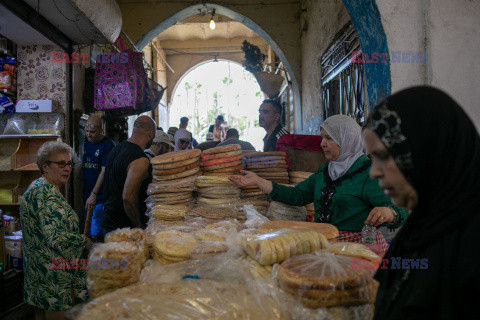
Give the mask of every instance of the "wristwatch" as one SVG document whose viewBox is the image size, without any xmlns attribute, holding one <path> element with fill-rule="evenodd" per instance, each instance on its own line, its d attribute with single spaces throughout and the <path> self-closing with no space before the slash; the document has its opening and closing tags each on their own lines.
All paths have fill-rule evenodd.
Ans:
<svg viewBox="0 0 480 320">
<path fill-rule="evenodd" d="M 389 207 L 392 211 L 394 215 L 394 221 L 390 224 L 393 225 L 397 222 L 397 220 L 398 214 L 395 209 L 394 207 L 390 206 Z"/>
</svg>

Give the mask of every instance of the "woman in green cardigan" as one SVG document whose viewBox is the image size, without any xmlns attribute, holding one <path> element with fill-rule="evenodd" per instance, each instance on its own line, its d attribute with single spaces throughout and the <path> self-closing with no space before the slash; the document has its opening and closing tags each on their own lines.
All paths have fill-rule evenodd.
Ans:
<svg viewBox="0 0 480 320">
<path fill-rule="evenodd" d="M 407 217 L 407 211 L 394 205 L 379 186 L 378 181 L 369 177 L 370 160 L 364 153 L 364 147 L 360 126 L 350 117 L 342 115 L 335 115 L 325 120 L 321 127 L 322 142 L 321 146 L 328 161 L 306 180 L 293 187 L 283 186 L 259 177 L 255 173 L 243 170 L 241 177 L 230 176 L 230 180 L 239 186 L 250 186 L 255 185 L 265 192 L 272 200 L 295 206 L 303 206 L 314 201 L 315 213 L 315 222 L 330 223 L 336 226 L 340 230 L 339 241 L 346 241 L 361 242 L 361 230 L 366 223 L 377 227 L 385 225 L 395 229 L 403 224 Z M 376 244 L 384 251 L 388 248 L 383 235 L 377 230 Z"/>
</svg>

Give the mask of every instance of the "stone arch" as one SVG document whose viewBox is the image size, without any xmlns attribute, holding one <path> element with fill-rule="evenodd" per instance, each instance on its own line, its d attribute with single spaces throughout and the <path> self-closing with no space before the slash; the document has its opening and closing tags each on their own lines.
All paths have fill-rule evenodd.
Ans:
<svg viewBox="0 0 480 320">
<path fill-rule="evenodd" d="M 255 32 L 266 41 L 283 63 L 284 66 L 289 74 L 294 94 L 294 99 L 296 118 L 296 127 L 300 128 L 302 126 L 301 105 L 299 82 L 291 65 L 287 59 L 285 54 L 280 47 L 265 30 L 252 20 L 241 14 L 226 7 L 215 4 L 206 3 L 205 5 L 210 9 L 215 9 L 216 13 L 226 16 L 236 21 L 240 22 Z M 161 22 L 140 38 L 136 44 L 137 48 L 142 49 L 159 34 L 177 22 L 198 13 L 201 8 L 204 7 L 204 4 L 197 4 L 181 10 Z"/>
</svg>

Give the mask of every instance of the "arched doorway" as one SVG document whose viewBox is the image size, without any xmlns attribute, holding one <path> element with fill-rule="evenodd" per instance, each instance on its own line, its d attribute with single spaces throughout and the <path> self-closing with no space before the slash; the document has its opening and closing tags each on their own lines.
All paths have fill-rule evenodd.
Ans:
<svg viewBox="0 0 480 320">
<path fill-rule="evenodd" d="M 243 68 L 239 62 L 218 59 L 217 61 L 209 60 L 198 64 L 188 70 L 176 83 L 172 96 L 172 102 L 169 109 L 170 119 L 170 126 L 178 126 L 180 117 L 186 116 L 190 121 L 187 129 L 192 132 L 193 136 L 199 143 L 204 141 L 210 125 L 214 124 L 214 119 L 219 115 L 224 116 L 226 128 L 233 128 L 239 131 L 241 140 L 249 141 L 258 150 L 262 150 L 265 131 L 258 126 L 258 108 L 263 99 L 263 94 L 254 76 Z"/>
<path fill-rule="evenodd" d="M 181 10 L 161 22 L 144 35 L 136 44 L 139 49 L 143 48 L 159 34 L 176 23 L 191 16 L 198 14 L 205 6 L 209 9 L 214 9 L 217 14 L 223 15 L 241 23 L 251 29 L 264 39 L 280 59 L 284 67 L 289 74 L 293 92 L 297 127 L 301 127 L 301 104 L 299 84 L 291 65 L 287 59 L 283 51 L 277 43 L 272 39 L 268 33 L 263 30 L 259 25 L 249 18 L 230 9 L 219 5 L 206 3 L 207 4 L 197 4 Z"/>
</svg>

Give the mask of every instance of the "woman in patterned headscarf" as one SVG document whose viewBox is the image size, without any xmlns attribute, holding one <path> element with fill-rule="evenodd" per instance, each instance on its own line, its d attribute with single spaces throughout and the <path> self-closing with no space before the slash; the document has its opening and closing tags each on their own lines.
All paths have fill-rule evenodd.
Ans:
<svg viewBox="0 0 480 320">
<path fill-rule="evenodd" d="M 63 142 L 55 141 L 43 143 L 37 154 L 37 164 L 42 174 L 40 178 L 32 182 L 22 197 L 20 208 L 20 218 L 22 227 L 24 258 L 24 301 L 36 307 L 37 318 L 44 319 L 61 319 L 65 311 L 78 303 L 86 301 L 88 297 L 86 286 L 86 266 L 82 265 L 79 260 L 87 242 L 86 237 L 79 232 L 79 221 L 76 214 L 60 192 L 60 188 L 68 181 L 73 165 L 72 158 L 74 154 L 72 148 Z"/>
<path fill-rule="evenodd" d="M 303 206 L 314 201 L 315 213 L 315 222 L 332 223 L 340 230 L 339 241 L 346 241 L 361 242 L 361 229 L 366 223 L 375 226 L 388 226 L 396 228 L 402 225 L 406 218 L 407 211 L 393 205 L 389 198 L 385 196 L 377 181 L 368 177 L 368 173 L 371 162 L 363 152 L 364 147 L 360 127 L 353 118 L 342 115 L 336 115 L 325 120 L 321 127 L 322 141 L 321 145 L 328 162 L 321 167 L 307 179 L 293 187 L 288 187 L 260 178 L 254 172 L 242 171 L 243 177 L 229 177 L 233 182 L 240 186 L 256 185 L 265 192 L 271 199 L 290 205 Z M 382 234 L 377 230 L 376 241 L 378 252 L 386 250 L 388 246 Z"/>
<path fill-rule="evenodd" d="M 375 276 L 380 283 L 375 306 L 375 319 L 472 319 L 477 312 L 477 306 L 480 296 L 478 289 L 480 282 L 480 259 L 478 253 L 478 234 L 480 226 L 480 137 L 472 122 L 458 104 L 442 91 L 429 87 L 414 87 L 393 95 L 374 109 L 368 120 L 364 135 L 367 147 L 372 156 L 373 162 L 370 175 L 379 179 L 380 185 L 396 204 L 413 211 L 393 242 L 385 257 L 391 263 L 385 268 L 380 268 Z"/>
</svg>

